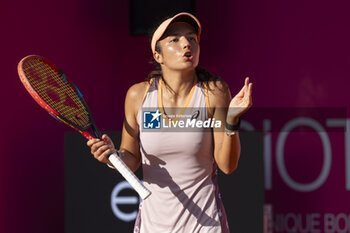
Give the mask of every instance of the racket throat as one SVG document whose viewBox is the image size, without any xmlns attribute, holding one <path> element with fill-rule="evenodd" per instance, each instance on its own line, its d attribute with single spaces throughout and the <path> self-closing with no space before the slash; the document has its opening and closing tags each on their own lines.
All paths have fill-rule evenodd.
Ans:
<svg viewBox="0 0 350 233">
<path fill-rule="evenodd" d="M 101 139 L 102 135 L 101 131 L 98 129 L 94 122 L 92 122 L 91 128 L 95 136 L 96 137 Z"/>
</svg>

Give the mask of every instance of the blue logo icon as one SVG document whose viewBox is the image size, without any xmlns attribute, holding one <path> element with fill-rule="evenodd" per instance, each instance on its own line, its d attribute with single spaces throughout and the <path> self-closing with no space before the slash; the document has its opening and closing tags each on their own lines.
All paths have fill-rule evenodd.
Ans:
<svg viewBox="0 0 350 233">
<path fill-rule="evenodd" d="M 161 127 L 161 114 L 158 109 L 157 111 L 143 111 L 143 128 L 146 129 L 160 129 Z"/>
</svg>

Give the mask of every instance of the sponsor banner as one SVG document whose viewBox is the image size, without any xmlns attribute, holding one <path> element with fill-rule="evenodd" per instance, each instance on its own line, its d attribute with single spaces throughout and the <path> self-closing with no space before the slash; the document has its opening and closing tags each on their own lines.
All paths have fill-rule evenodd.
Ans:
<svg viewBox="0 0 350 233">
<path fill-rule="evenodd" d="M 346 116 L 345 109 L 334 109 L 321 108 L 309 110 L 318 114 L 312 114 L 306 117 L 293 114 L 283 120 L 276 120 L 272 117 L 263 119 L 264 145 L 263 155 L 264 159 L 264 167 L 266 203 L 270 204 L 273 215 L 273 232 L 322 233 L 350 233 L 350 223 L 349 216 L 350 204 L 349 199 L 350 193 L 350 120 Z"/>
</svg>

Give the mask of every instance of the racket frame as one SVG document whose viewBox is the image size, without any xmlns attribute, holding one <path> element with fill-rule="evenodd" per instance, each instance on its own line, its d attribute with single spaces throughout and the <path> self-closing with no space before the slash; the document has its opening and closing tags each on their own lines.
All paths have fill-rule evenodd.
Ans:
<svg viewBox="0 0 350 233">
<path fill-rule="evenodd" d="M 29 93 L 39 105 L 43 108 L 54 118 L 59 121 L 64 123 L 80 133 L 82 135 L 88 140 L 96 138 L 101 138 L 102 134 L 97 127 L 92 117 L 92 115 L 88 106 L 84 99 L 82 94 L 78 88 L 65 74 L 62 70 L 45 58 L 37 55 L 30 55 L 25 57 L 19 62 L 18 67 L 18 73 L 21 81 L 26 89 Z M 80 100 L 86 109 L 88 113 L 88 115 L 90 122 L 89 128 L 93 131 L 93 135 L 87 131 L 76 125 L 75 126 L 71 124 L 62 116 L 45 102 L 40 96 L 34 89 L 29 82 L 26 77 L 22 68 L 25 61 L 34 57 L 41 59 L 43 62 L 48 64 L 57 70 L 65 82 L 67 82 L 72 90 L 78 95 Z M 140 196 L 142 199 L 146 199 L 151 193 L 141 182 L 136 176 L 125 164 L 119 157 L 118 152 L 112 154 L 108 156 L 108 159 L 121 174 L 131 185 Z"/>
<path fill-rule="evenodd" d="M 55 65 L 45 58 L 37 55 L 30 55 L 25 57 L 19 62 L 18 67 L 18 71 L 20 79 L 26 89 L 29 93 L 39 105 L 47 111 L 52 117 L 61 122 L 62 122 L 77 131 L 82 135 L 88 140 L 96 138 L 101 138 L 102 134 L 98 129 L 92 117 L 91 111 L 83 97 L 82 93 L 78 88 L 67 76 L 64 72 Z M 31 85 L 26 76 L 22 68 L 25 61 L 32 58 L 40 59 L 43 62 L 48 64 L 59 72 L 61 79 L 66 82 L 70 87 L 78 96 L 80 100 L 86 109 L 88 113 L 88 115 L 91 125 L 89 126 L 93 132 L 94 136 L 86 130 L 83 129 L 77 125 L 72 124 L 51 107 L 40 96 L 34 89 Z"/>
</svg>

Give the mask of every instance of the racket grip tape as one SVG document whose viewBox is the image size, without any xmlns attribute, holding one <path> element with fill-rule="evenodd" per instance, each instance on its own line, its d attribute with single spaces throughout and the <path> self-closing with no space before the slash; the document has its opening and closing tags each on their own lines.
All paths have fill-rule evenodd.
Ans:
<svg viewBox="0 0 350 233">
<path fill-rule="evenodd" d="M 116 153 L 114 153 L 110 155 L 108 159 L 119 172 L 128 182 L 135 190 L 139 195 L 142 199 L 146 199 L 151 193 L 142 183 L 136 176 L 129 168 L 119 157 Z"/>
</svg>

